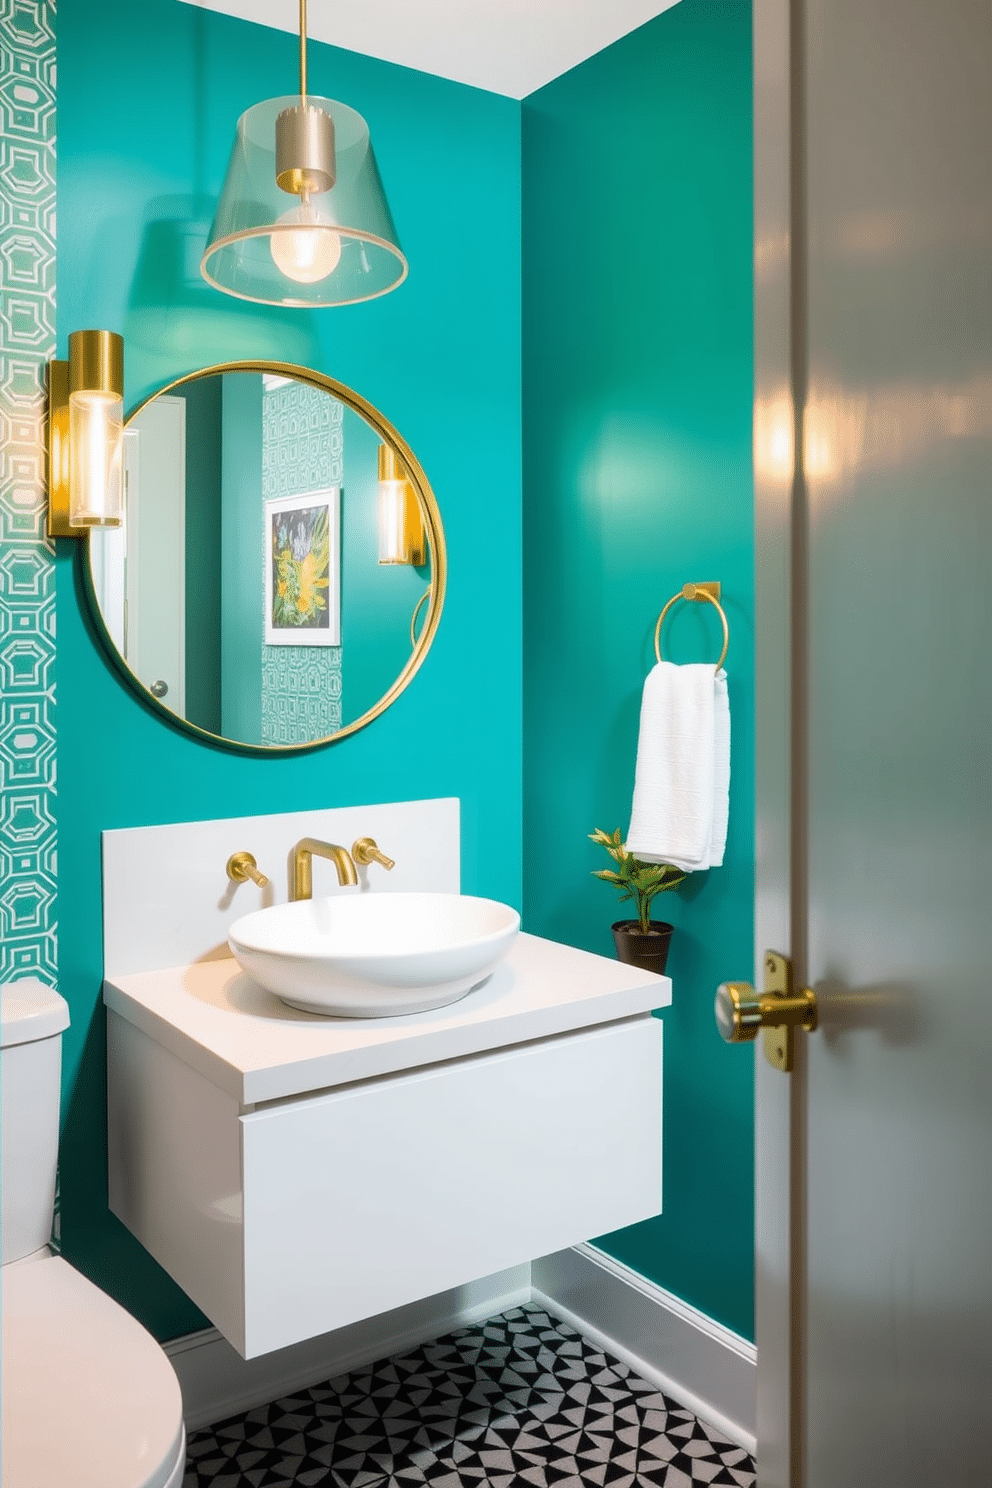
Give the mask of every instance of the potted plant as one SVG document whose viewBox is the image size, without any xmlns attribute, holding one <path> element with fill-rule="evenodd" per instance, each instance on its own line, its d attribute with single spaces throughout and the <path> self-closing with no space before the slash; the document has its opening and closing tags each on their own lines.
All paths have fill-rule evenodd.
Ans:
<svg viewBox="0 0 992 1488">
<path fill-rule="evenodd" d="M 657 894 L 676 888 L 687 876 L 683 871 L 669 864 L 645 862 L 627 851 L 623 845 L 619 827 L 612 836 L 597 828 L 590 836 L 590 840 L 604 847 L 617 865 L 615 869 L 593 870 L 594 875 L 619 889 L 621 902 L 631 898 L 636 904 L 637 918 L 614 921 L 612 928 L 618 959 L 641 969 L 664 973 L 673 926 L 669 923 L 651 920 L 651 905 Z"/>
</svg>

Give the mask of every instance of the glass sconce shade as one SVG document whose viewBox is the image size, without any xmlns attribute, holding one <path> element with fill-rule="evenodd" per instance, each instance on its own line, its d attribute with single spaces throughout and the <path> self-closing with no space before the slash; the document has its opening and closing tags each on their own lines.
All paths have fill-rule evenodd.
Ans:
<svg viewBox="0 0 992 1488">
<path fill-rule="evenodd" d="M 393 449 L 383 444 L 379 449 L 378 505 L 377 512 L 378 558 L 379 565 L 392 564 L 421 565 L 425 560 L 425 537 L 423 519 L 416 493 L 410 483 L 404 467 Z"/>
<path fill-rule="evenodd" d="M 387 293 L 406 278 L 407 266 L 384 193 L 364 118 L 341 103 L 307 94 L 305 99 L 295 95 L 266 100 L 251 107 L 241 116 L 225 182 L 201 264 L 203 278 L 222 291 L 249 301 L 303 307 L 317 307 L 359 302 Z M 277 122 L 281 114 L 283 134 L 290 124 L 304 148 L 304 188 L 297 197 L 277 185 Z M 327 190 L 312 189 L 329 178 L 334 182 Z M 329 116 L 332 129 L 321 123 L 321 114 Z M 331 139 L 331 157 L 327 161 L 327 138 Z"/>
<path fill-rule="evenodd" d="M 69 522 L 71 527 L 121 526 L 123 506 L 123 398 L 107 392 L 84 390 L 70 393 L 69 406 L 70 475 L 69 482 Z"/>
<path fill-rule="evenodd" d="M 123 509 L 123 339 L 114 333 L 101 331 L 82 331 L 69 334 L 69 526 L 75 528 L 121 525 Z"/>
</svg>

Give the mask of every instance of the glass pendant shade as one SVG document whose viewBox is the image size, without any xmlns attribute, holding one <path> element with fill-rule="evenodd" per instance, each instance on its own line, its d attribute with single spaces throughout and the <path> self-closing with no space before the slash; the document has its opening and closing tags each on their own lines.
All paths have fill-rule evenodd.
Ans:
<svg viewBox="0 0 992 1488">
<path fill-rule="evenodd" d="M 333 306 L 377 298 L 401 284 L 408 271 L 381 183 L 366 124 L 361 115 L 341 103 L 309 94 L 270 99 L 254 105 L 241 116 L 225 182 L 201 264 L 203 277 L 221 291 L 250 301 L 301 307 Z M 277 123 L 281 114 L 320 151 L 331 140 L 330 170 L 314 172 L 295 184 L 307 188 L 296 194 L 277 185 L 277 172 L 289 179 L 277 155 Z"/>
</svg>

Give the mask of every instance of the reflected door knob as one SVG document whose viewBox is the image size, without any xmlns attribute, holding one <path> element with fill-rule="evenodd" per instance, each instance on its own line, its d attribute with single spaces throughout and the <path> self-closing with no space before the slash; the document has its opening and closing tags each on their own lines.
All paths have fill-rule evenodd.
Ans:
<svg viewBox="0 0 992 1488">
<path fill-rule="evenodd" d="M 168 692 L 168 685 L 165 681 L 160 679 L 152 683 L 149 690 L 154 698 L 160 699 L 166 696 Z"/>
<path fill-rule="evenodd" d="M 817 1027 L 818 1013 L 815 993 L 809 987 L 794 991 L 791 960 L 776 952 L 770 951 L 765 954 L 765 991 L 759 994 L 748 982 L 726 982 L 717 988 L 714 1009 L 717 1027 L 721 1037 L 729 1043 L 754 1041 L 760 1029 L 764 1032 L 765 1055 L 775 1067 L 786 1072 L 792 1070 L 794 1058 L 794 1029 L 801 1026 L 811 1033 Z"/>
</svg>

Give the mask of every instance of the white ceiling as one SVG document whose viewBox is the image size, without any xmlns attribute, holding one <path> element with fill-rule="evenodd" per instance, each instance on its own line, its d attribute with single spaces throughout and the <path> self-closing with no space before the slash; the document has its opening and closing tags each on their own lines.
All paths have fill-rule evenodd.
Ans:
<svg viewBox="0 0 992 1488">
<path fill-rule="evenodd" d="M 309 0 L 307 29 L 310 38 L 518 99 L 522 98 L 670 7 L 677 0 Z M 184 0 L 189 3 L 295 33 L 299 28 L 299 0 Z"/>
</svg>

